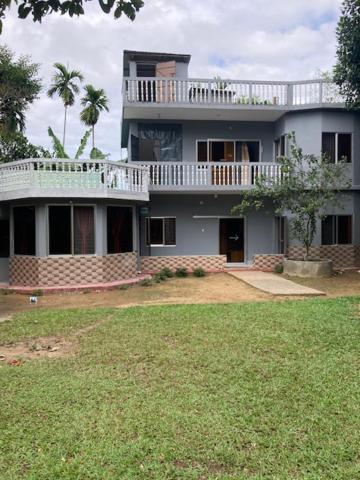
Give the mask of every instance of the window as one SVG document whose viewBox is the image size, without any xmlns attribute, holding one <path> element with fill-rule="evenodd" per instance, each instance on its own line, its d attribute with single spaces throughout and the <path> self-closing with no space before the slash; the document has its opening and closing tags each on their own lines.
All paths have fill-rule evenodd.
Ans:
<svg viewBox="0 0 360 480">
<path fill-rule="evenodd" d="M 176 245 L 176 219 L 172 217 L 160 218 L 158 217 L 146 218 L 147 245 L 156 246 L 172 246 Z"/>
<path fill-rule="evenodd" d="M 161 161 L 168 162 L 178 162 L 182 160 L 182 129 L 181 125 L 169 124 L 139 124 L 139 160 L 143 162 Z"/>
<path fill-rule="evenodd" d="M 259 162 L 260 158 L 260 141 L 236 141 L 236 162 Z"/>
<path fill-rule="evenodd" d="M 275 153 L 275 159 L 276 159 L 281 156 L 285 156 L 287 152 L 287 135 L 281 135 L 279 138 L 275 139 L 274 143 Z"/>
<path fill-rule="evenodd" d="M 35 255 L 35 206 L 22 206 L 20 207 L 13 207 L 14 247 L 14 255 Z"/>
<path fill-rule="evenodd" d="M 9 251 L 9 243 L 10 245 L 9 236 L 9 220 L 5 219 L 6 220 L 0 220 L 0 258 L 5 258 L 9 257 L 10 252 Z"/>
<path fill-rule="evenodd" d="M 95 253 L 95 238 L 94 215 L 94 208 L 91 206 L 49 206 L 48 213 L 49 249 L 49 255 L 87 255 Z"/>
<path fill-rule="evenodd" d="M 197 141 L 197 161 L 200 162 L 207 162 L 208 160 L 208 146 L 207 141 L 203 141 L 201 140 Z"/>
<path fill-rule="evenodd" d="M 335 133 L 323 132 L 322 137 L 322 153 L 327 156 L 329 163 L 336 163 L 342 161 L 349 163 L 351 163 L 352 159 L 352 134 L 346 133 Z"/>
<path fill-rule="evenodd" d="M 285 254 L 286 246 L 286 217 L 281 216 L 277 216 L 276 218 L 275 216 L 276 239 L 277 251 L 278 254 Z"/>
<path fill-rule="evenodd" d="M 322 245 L 347 244 L 352 244 L 352 215 L 340 215 L 338 216 L 330 215 L 322 220 Z"/>
<path fill-rule="evenodd" d="M 107 206 L 107 253 L 112 254 L 116 253 L 131 252 L 133 251 L 133 237 L 132 208 L 128 207 Z"/>
<path fill-rule="evenodd" d="M 139 161 L 139 139 L 137 136 L 133 135 L 131 135 L 131 160 L 134 161 Z"/>
<path fill-rule="evenodd" d="M 197 162 L 204 162 L 208 161 L 212 162 L 260 162 L 260 141 L 232 140 L 197 140 Z"/>
</svg>

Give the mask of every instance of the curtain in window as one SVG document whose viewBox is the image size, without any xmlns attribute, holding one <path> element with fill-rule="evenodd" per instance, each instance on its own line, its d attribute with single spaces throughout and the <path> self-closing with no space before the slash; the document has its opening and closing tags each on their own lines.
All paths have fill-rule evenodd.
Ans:
<svg viewBox="0 0 360 480">
<path fill-rule="evenodd" d="M 74 207 L 74 253 L 82 255 L 94 253 L 94 211 L 93 207 Z"/>
<path fill-rule="evenodd" d="M 182 159 L 182 129 L 181 125 L 144 124 L 139 124 L 139 140 L 151 140 L 157 143 L 160 152 L 159 157 L 162 162 L 180 162 Z"/>
</svg>

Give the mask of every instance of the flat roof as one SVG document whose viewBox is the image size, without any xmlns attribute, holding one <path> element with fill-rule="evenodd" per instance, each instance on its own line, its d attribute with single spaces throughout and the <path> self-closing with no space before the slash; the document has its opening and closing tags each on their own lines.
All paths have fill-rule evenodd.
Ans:
<svg viewBox="0 0 360 480">
<path fill-rule="evenodd" d="M 128 77 L 129 71 L 129 61 L 144 62 L 160 62 L 171 61 L 173 60 L 180 63 L 184 63 L 189 64 L 192 55 L 186 54 L 165 53 L 159 52 L 147 52 L 141 51 L 123 50 L 123 75 Z"/>
</svg>

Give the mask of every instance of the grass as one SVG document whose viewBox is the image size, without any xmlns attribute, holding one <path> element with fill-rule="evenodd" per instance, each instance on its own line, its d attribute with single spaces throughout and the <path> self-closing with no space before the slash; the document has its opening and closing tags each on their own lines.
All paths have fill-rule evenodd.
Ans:
<svg viewBox="0 0 360 480">
<path fill-rule="evenodd" d="M 1 394 L 0 399 L 0 479 L 222 479 L 271 479 L 348 480 L 360 477 L 360 362 L 358 298 L 345 298 L 229 305 L 195 305 L 59 311 L 35 311 L 0 324 L 0 342 L 19 340 L 40 335 L 72 335 L 77 329 L 107 317 L 106 321 L 80 338 L 82 347 L 76 356 L 53 360 L 26 361 L 21 367 L 1 366 L 0 371 Z"/>
</svg>

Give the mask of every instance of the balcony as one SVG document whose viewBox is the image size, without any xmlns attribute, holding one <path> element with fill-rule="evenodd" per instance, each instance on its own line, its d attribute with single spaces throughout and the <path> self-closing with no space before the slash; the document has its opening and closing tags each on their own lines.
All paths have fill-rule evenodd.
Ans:
<svg viewBox="0 0 360 480">
<path fill-rule="evenodd" d="M 78 198 L 105 198 L 146 201 L 148 200 L 148 169 L 144 167 L 107 161 L 82 161 L 51 159 L 28 159 L 0 165 L 0 201 L 24 198 L 42 198 L 46 197 L 53 198 L 73 197 Z"/>
<path fill-rule="evenodd" d="M 255 163 L 245 162 L 241 163 L 229 162 L 209 162 L 203 163 L 195 162 L 191 163 L 179 162 L 155 162 L 145 164 L 149 170 L 150 191 L 157 192 L 155 191 L 179 193 L 179 191 L 187 192 L 206 191 L 213 191 L 225 193 L 230 193 L 241 190 L 248 189 L 255 185 L 256 179 L 263 176 L 280 182 L 283 175 L 279 164 L 260 162 Z"/>
<path fill-rule="evenodd" d="M 146 77 L 125 77 L 123 87 L 124 118 L 134 118 L 141 113 L 143 118 L 155 118 L 153 108 L 157 107 L 162 118 L 174 118 L 174 106 L 178 112 L 182 112 L 182 118 L 187 118 L 184 114 L 189 107 L 211 111 L 219 113 L 222 109 L 228 113 L 224 116 L 228 119 L 239 118 L 239 112 L 251 112 L 256 119 L 256 112 L 261 111 L 264 119 L 274 120 L 286 111 L 323 107 L 344 108 L 344 99 L 339 93 L 336 84 L 323 80 L 315 80 L 295 82 L 270 82 L 209 79 L 193 79 Z M 237 112 L 237 117 L 230 115 L 233 111 Z M 153 107 L 146 117 L 148 107 Z M 189 118 L 194 118 L 194 113 L 188 114 Z M 203 115 L 195 118 L 207 118 Z M 165 109 L 169 110 L 167 115 Z"/>
</svg>

